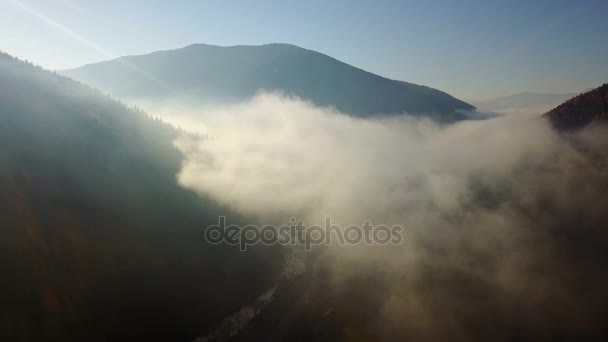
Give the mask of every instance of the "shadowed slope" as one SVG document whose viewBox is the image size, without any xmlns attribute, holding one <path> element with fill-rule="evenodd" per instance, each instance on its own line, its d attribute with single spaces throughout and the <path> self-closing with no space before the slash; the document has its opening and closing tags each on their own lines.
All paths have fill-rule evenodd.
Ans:
<svg viewBox="0 0 608 342">
<path fill-rule="evenodd" d="M 94 90 L 63 77 L 0 54 L 0 203 L 0 305 L 0 337 L 8 337 L 12 340 L 128 340 L 134 336 L 152 336 L 172 340 L 190 340 L 266 288 L 280 268 L 280 252 L 274 249 L 261 249 L 243 254 L 236 249 L 204 244 L 203 228 L 217 222 L 217 216 L 229 214 L 225 209 L 178 186 L 175 175 L 180 166 L 181 156 L 171 143 L 178 131 L 168 125 L 148 117 L 145 113 L 129 109 Z"/>
</svg>

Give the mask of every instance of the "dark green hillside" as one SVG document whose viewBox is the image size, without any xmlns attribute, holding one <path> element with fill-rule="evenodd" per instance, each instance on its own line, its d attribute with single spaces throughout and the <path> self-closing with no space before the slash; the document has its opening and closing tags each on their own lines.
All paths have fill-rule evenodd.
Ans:
<svg viewBox="0 0 608 342">
<path fill-rule="evenodd" d="M 0 335 L 15 337 L 19 340 L 130 340 L 131 336 L 154 335 L 171 340 L 189 340 L 239 306 L 255 297 L 269 285 L 279 270 L 282 259 L 280 250 L 268 249 L 242 253 L 234 248 L 204 244 L 203 228 L 216 222 L 218 214 L 232 216 L 225 209 L 178 186 L 175 178 L 182 158 L 171 142 L 178 132 L 170 126 L 149 117 L 143 112 L 130 109 L 92 89 L 1 53 L 0 58 L 0 278 Z"/>
</svg>

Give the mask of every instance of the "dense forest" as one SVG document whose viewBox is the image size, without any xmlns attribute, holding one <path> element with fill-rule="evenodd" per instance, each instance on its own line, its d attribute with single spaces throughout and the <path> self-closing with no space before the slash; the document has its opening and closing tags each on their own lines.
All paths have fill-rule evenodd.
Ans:
<svg viewBox="0 0 608 342">
<path fill-rule="evenodd" d="M 222 214 L 239 222 L 245 220 L 232 215 L 227 209 L 178 186 L 175 176 L 180 166 L 181 156 L 172 143 L 179 131 L 139 110 L 128 108 L 98 91 L 5 54 L 0 54 L 0 200 L 0 328 L 1 336 L 21 336 L 25 340 L 129 340 L 129 336 L 153 336 L 173 340 L 190 340 L 199 335 L 241 304 L 254 298 L 277 277 L 282 265 L 282 249 L 258 248 L 242 254 L 238 249 L 205 244 L 203 230 Z"/>
<path fill-rule="evenodd" d="M 608 122 L 608 83 L 602 86 L 574 97 L 558 106 L 545 114 L 556 128 L 561 129 L 576 129 L 581 128 L 593 122 Z"/>
</svg>

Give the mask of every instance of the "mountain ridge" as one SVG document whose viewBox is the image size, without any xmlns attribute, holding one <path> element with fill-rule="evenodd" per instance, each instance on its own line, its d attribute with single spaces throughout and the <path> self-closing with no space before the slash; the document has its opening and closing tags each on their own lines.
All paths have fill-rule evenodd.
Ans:
<svg viewBox="0 0 608 342">
<path fill-rule="evenodd" d="M 393 115 L 407 113 L 415 115 L 426 115 L 448 121 L 463 119 L 464 115 L 458 112 L 474 110 L 473 106 L 442 91 L 430 87 L 384 77 L 361 69 L 319 52 L 290 44 L 274 43 L 259 45 L 239 45 L 226 47 L 197 43 L 179 49 L 155 51 L 147 54 L 126 56 L 108 61 L 89 64 L 73 69 L 58 71 L 63 74 L 105 90 L 116 96 L 131 98 L 164 98 L 178 95 L 190 98 L 235 101 L 247 99 L 260 90 L 280 91 L 302 98 L 320 106 L 333 106 L 350 115 L 363 117 L 379 114 Z M 151 84 L 149 79 L 156 79 L 168 87 Z"/>
<path fill-rule="evenodd" d="M 528 112 L 541 114 L 561 103 L 577 95 L 577 93 L 553 93 L 531 92 L 521 92 L 513 95 L 472 102 L 481 110 L 493 111 L 507 113 L 505 112 Z"/>
</svg>

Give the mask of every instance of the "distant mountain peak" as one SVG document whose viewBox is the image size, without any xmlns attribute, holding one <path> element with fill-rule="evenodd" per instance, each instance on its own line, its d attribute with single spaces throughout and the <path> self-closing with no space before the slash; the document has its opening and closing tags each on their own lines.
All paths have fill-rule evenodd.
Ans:
<svg viewBox="0 0 608 342">
<path fill-rule="evenodd" d="M 362 117 L 378 114 L 396 115 L 405 113 L 430 116 L 445 121 L 453 121 L 466 118 L 461 112 L 475 109 L 471 105 L 433 88 L 390 79 L 362 70 L 319 52 L 284 43 L 271 43 L 262 45 L 238 45 L 225 47 L 205 44 L 194 44 L 175 50 L 158 51 L 145 55 L 123 57 L 116 60 L 92 64 L 62 72 L 67 76 L 92 85 L 120 97 L 158 100 L 176 95 L 200 101 L 241 101 L 251 97 L 262 89 L 294 95 L 320 106 L 331 106 L 350 115 Z"/>
<path fill-rule="evenodd" d="M 482 111 L 486 111 L 502 113 L 525 113 L 538 115 L 543 113 L 561 103 L 577 95 L 574 93 L 554 93 L 532 92 L 522 92 L 511 95 L 477 102 L 473 103 Z"/>
</svg>

